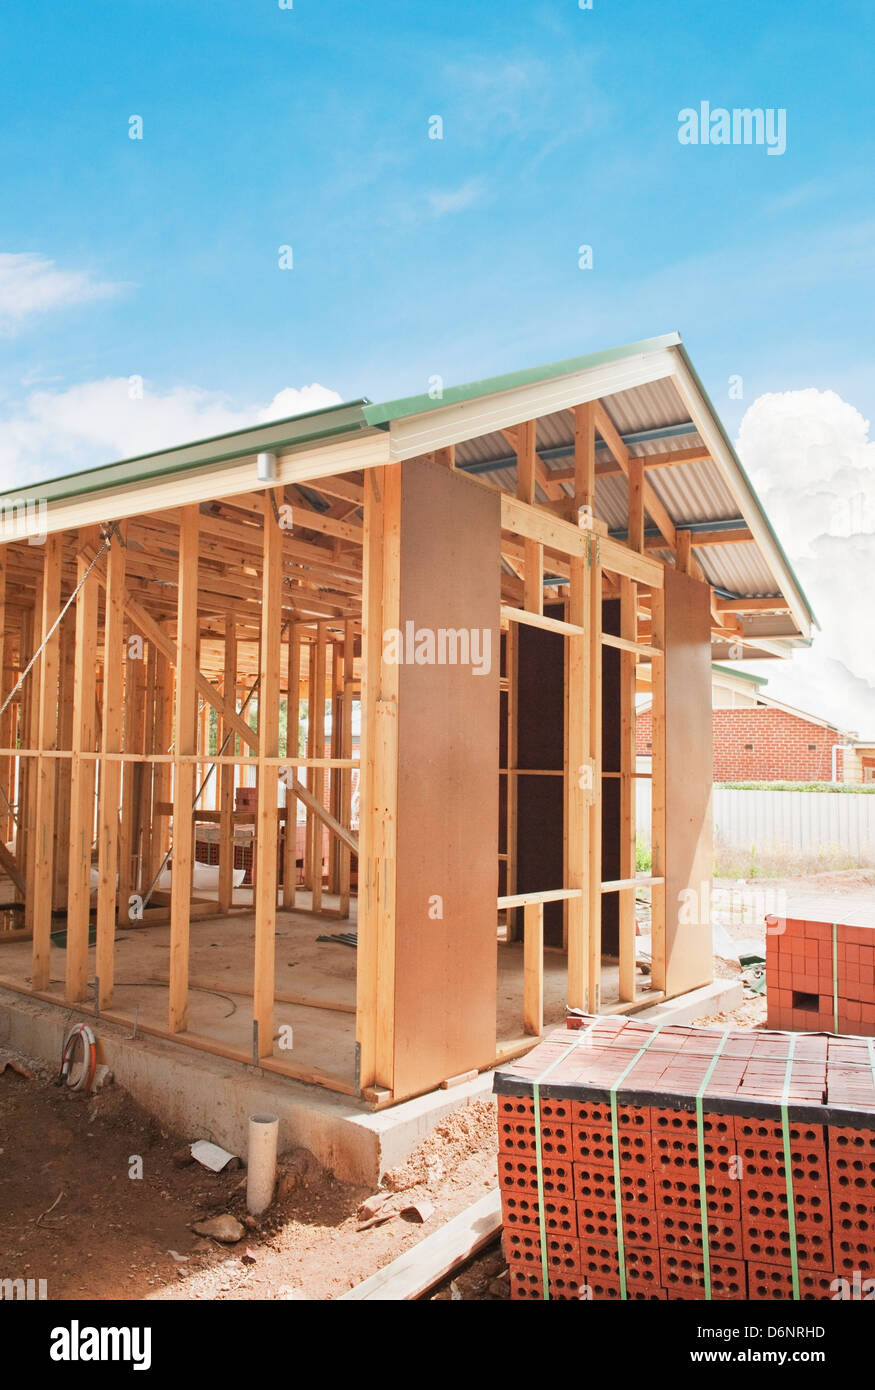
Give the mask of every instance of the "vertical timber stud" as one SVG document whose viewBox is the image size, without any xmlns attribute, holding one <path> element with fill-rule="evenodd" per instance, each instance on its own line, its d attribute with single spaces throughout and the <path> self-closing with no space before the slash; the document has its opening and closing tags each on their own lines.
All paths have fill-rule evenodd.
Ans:
<svg viewBox="0 0 875 1390">
<path fill-rule="evenodd" d="M 154 809 L 171 801 L 172 768 L 170 764 L 162 762 L 155 765 L 154 774 L 153 821 L 151 841 L 152 857 L 145 880 L 147 887 L 155 880 L 163 863 L 168 846 L 167 819 L 165 814 Z M 155 752 L 166 755 L 171 749 L 173 731 L 172 669 L 166 655 L 153 645 L 153 650 L 156 660 L 155 703 Z"/>
<path fill-rule="evenodd" d="M 666 769 L 665 592 L 663 588 L 651 590 L 652 646 L 660 651 L 652 656 L 652 766 L 651 775 L 652 823 L 651 832 L 652 852 L 651 875 L 666 878 Z M 664 883 L 652 885 L 652 985 L 655 990 L 666 990 L 666 887 Z"/>
<path fill-rule="evenodd" d="M 66 910 L 71 794 L 71 758 L 58 759 L 54 845 L 53 910 L 61 912 Z M 71 751 L 73 744 L 73 695 L 75 680 L 75 614 L 68 613 L 60 625 L 58 739 L 58 748 Z"/>
<path fill-rule="evenodd" d="M 54 868 L 54 849 L 55 813 L 58 759 L 44 757 L 45 751 L 58 749 L 58 703 L 60 638 L 57 631 L 46 643 L 39 667 L 39 747 L 41 755 L 37 761 L 36 810 L 36 871 L 32 891 L 33 935 L 32 988 L 45 990 L 49 984 L 51 923 Z M 53 534 L 46 538 L 43 557 L 42 619 L 40 641 L 44 640 L 60 610 L 61 567 L 63 543 L 61 535 Z"/>
<path fill-rule="evenodd" d="M 584 516 L 592 516 L 595 502 L 595 419 L 593 402 L 587 402 L 574 408 L 574 489 L 572 503 L 572 520 L 576 525 L 581 523 L 581 508 L 585 509 Z"/>
<path fill-rule="evenodd" d="M 536 422 L 532 420 L 520 424 L 517 429 L 517 497 L 531 505 L 535 502 L 536 452 Z"/>
<path fill-rule="evenodd" d="M 287 757 L 293 759 L 299 756 L 301 647 L 299 626 L 291 620 L 288 627 L 287 728 L 286 741 Z M 291 786 L 287 786 L 285 792 L 285 814 L 283 888 L 283 907 L 289 909 L 294 908 L 296 899 L 297 859 L 297 813 L 298 799 Z M 293 768 L 294 775 L 299 776 L 298 770 Z"/>
<path fill-rule="evenodd" d="M 592 768 L 589 758 L 590 694 L 589 683 L 592 670 L 587 635 L 567 637 L 567 759 L 565 780 L 566 802 L 566 852 L 565 883 L 568 888 L 579 890 L 578 896 L 569 899 L 567 906 L 567 1003 L 574 1008 L 586 1008 L 588 981 L 587 925 L 586 873 L 589 844 L 588 825 L 593 795 Z M 570 557 L 568 622 L 588 629 L 591 573 L 584 557 Z"/>
<path fill-rule="evenodd" d="M 692 532 L 687 529 L 677 529 L 676 534 L 676 564 L 679 571 L 685 574 L 691 574 L 693 570 L 692 541 Z"/>
<path fill-rule="evenodd" d="M 98 1009 L 112 1005 L 114 978 L 114 942 L 117 919 L 117 900 L 119 857 L 119 815 L 123 764 L 116 759 L 103 757 L 102 761 L 98 815 L 98 871 L 96 973 L 99 982 Z M 105 600 L 103 671 L 103 703 L 101 749 L 103 755 L 122 752 L 122 709 L 125 659 L 124 646 L 125 620 L 126 554 L 124 546 L 126 523 L 120 523 L 121 539 L 114 535 L 109 551 Z M 124 898 L 120 906 L 126 918 L 128 905 Z"/>
<path fill-rule="evenodd" d="M 634 879 L 636 872 L 635 774 L 636 764 L 635 714 L 636 657 L 634 652 L 621 651 L 620 656 L 620 872 L 620 879 Z M 634 1001 L 636 992 L 635 887 L 619 890 L 619 1001 Z M 635 582 L 621 576 L 620 583 L 621 637 L 634 642 L 637 638 L 637 596 Z"/>
<path fill-rule="evenodd" d="M 392 1092 L 394 1081 L 395 898 L 399 667 L 383 662 L 383 633 L 398 626 L 400 618 L 400 553 L 401 463 L 367 470 L 365 477 L 363 561 L 362 703 L 358 952 L 357 957 L 357 1032 L 359 1085 L 363 1088 L 379 1084 Z"/>
<path fill-rule="evenodd" d="M 21 801 L 19 819 L 21 841 L 15 840 L 19 863 L 25 879 L 24 906 L 24 922 L 27 930 L 32 932 L 32 887 L 36 874 L 35 848 L 37 767 L 34 759 L 30 757 L 20 759 Z M 32 749 L 38 746 L 40 684 L 37 679 L 27 678 L 21 692 L 21 748 Z M 33 605 L 25 615 L 23 630 L 26 637 L 22 644 L 21 660 L 22 670 L 39 649 L 43 576 L 40 571 L 36 577 Z"/>
<path fill-rule="evenodd" d="M 233 901 L 234 837 L 234 798 L 235 766 L 223 764 L 219 770 L 219 802 L 220 816 L 218 906 L 220 912 L 227 913 Z M 225 617 L 224 648 L 223 694 L 226 700 L 236 703 L 237 648 L 235 619 L 231 612 Z M 226 721 L 222 720 L 220 729 L 218 748 L 231 731 Z M 232 732 L 227 751 L 232 757 L 236 751 L 236 736 Z"/>
<path fill-rule="evenodd" d="M 256 847 L 255 931 L 253 1016 L 257 1029 L 257 1057 L 270 1057 L 273 1052 L 275 977 L 275 945 L 278 879 L 278 798 L 279 770 L 277 765 L 266 765 L 266 759 L 276 759 L 279 753 L 280 666 L 282 631 L 282 573 L 284 532 L 275 517 L 272 494 L 264 493 L 263 558 L 258 724 L 258 777 Z M 276 503 L 282 502 L 282 493 L 277 492 Z"/>
<path fill-rule="evenodd" d="M 628 526 L 627 545 L 633 550 L 639 553 L 644 551 L 644 459 L 630 457 L 628 461 Z"/>
<path fill-rule="evenodd" d="M 343 652 L 343 682 L 341 712 L 342 722 L 341 756 L 345 759 L 352 759 L 352 717 L 354 674 L 355 627 L 353 621 L 347 621 L 345 625 Z M 340 918 L 348 919 L 350 910 L 351 852 L 347 846 L 340 842 Z M 350 824 L 351 810 L 352 768 L 343 767 L 340 771 L 340 822 L 346 826 Z"/>
<path fill-rule="evenodd" d="M 313 757 L 320 759 L 325 757 L 326 658 L 327 650 L 327 633 L 325 625 L 320 623 L 317 627 L 314 646 L 311 650 L 314 664 L 311 686 L 313 702 L 310 717 L 313 734 Z M 324 828 L 323 823 L 314 813 L 312 817 L 312 910 L 316 913 L 321 913 L 322 907 Z M 322 767 L 312 769 L 312 785 L 313 794 L 320 805 L 324 804 L 325 772 Z"/>
<path fill-rule="evenodd" d="M 524 911 L 524 992 L 523 999 L 524 1033 L 538 1038 L 543 1028 L 544 983 L 543 978 L 544 913 L 543 902 L 525 904 Z"/>
<path fill-rule="evenodd" d="M 79 533 L 79 552 L 77 556 L 77 584 L 85 579 L 76 600 L 71 777 L 67 911 L 66 962 L 66 1001 L 73 1005 L 87 996 L 91 861 L 94 827 L 95 761 L 81 755 L 95 751 L 96 734 L 95 705 L 98 605 L 98 583 L 95 577 L 84 578 L 91 558 L 87 552 L 99 542 L 96 528 L 82 528 Z"/>
<path fill-rule="evenodd" d="M 601 932 L 602 740 L 602 571 L 599 553 L 599 537 L 591 536 L 591 544 L 589 649 L 590 683 L 589 755 L 592 783 L 592 801 L 589 814 L 589 909 L 588 915 L 589 981 L 588 1009 L 594 1013 L 599 1013 L 601 1000 Z"/>
<path fill-rule="evenodd" d="M 4 545 L 0 550 L 0 690 L 5 692 L 11 688 L 11 683 L 7 682 L 6 659 L 7 628 L 8 624 L 6 604 L 6 581 L 8 558 L 8 546 Z M 7 802 L 13 800 L 9 794 L 9 776 L 10 758 L 0 758 L 0 788 L 3 794 L 0 798 L 0 836 L 5 844 L 12 836 L 13 826 L 9 816 Z M 0 718 L 0 747 L 8 748 L 12 745 L 8 729 L 11 722 L 11 707 Z"/>
<path fill-rule="evenodd" d="M 190 927 L 193 847 L 193 805 L 196 770 L 194 762 L 176 759 L 174 766 L 173 812 L 173 842 L 171 884 L 169 1028 L 173 1033 L 186 1031 L 188 1018 Z M 180 510 L 175 718 L 175 747 L 177 755 L 189 756 L 197 753 L 197 707 L 195 682 L 199 626 L 198 607 L 199 510 L 197 504 L 188 504 Z"/>
</svg>

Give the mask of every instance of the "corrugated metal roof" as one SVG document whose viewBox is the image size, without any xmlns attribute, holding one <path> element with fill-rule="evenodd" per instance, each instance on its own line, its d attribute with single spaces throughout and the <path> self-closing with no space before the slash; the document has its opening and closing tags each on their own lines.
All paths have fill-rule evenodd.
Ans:
<svg viewBox="0 0 875 1390">
<path fill-rule="evenodd" d="M 668 377 L 612 394 L 603 402 L 612 421 L 621 435 L 688 422 L 689 414 L 673 381 Z"/>
<path fill-rule="evenodd" d="M 101 467 L 40 484 L 40 496 L 50 502 L 209 466 L 249 454 L 387 426 L 408 416 L 438 412 L 455 403 L 460 404 L 617 363 L 668 348 L 686 363 L 730 458 L 728 477 L 716 462 L 706 461 L 648 470 L 647 478 L 676 525 L 736 518 L 740 504 L 729 485 L 737 471 L 741 496 L 749 510 L 757 507 L 785 568 L 780 572 L 791 580 L 804 603 L 804 596 L 680 340 L 679 334 L 673 334 L 443 390 L 440 401 L 422 395 L 373 406 L 365 399 Z M 604 395 L 603 405 L 634 456 L 646 456 L 702 444 L 674 379 L 666 376 Z M 701 548 L 697 552 L 709 580 L 732 593 L 754 596 L 774 592 L 776 580 L 765 555 L 755 543 Z M 457 466 L 470 468 L 505 490 L 515 489 L 516 471 L 509 443 L 499 431 L 459 442 L 456 450 Z M 549 471 L 568 467 L 573 447 L 573 416 L 569 409 L 538 418 L 537 446 Z M 621 473 L 610 473 L 596 478 L 596 514 L 614 531 L 626 527 L 626 483 Z M 660 438 L 642 440 L 634 436 L 660 430 Z M 598 459 L 610 456 L 601 448 Z"/>
<path fill-rule="evenodd" d="M 701 521 L 716 521 L 739 517 L 738 502 L 726 486 L 721 469 L 710 461 L 647 470 L 646 475 L 658 498 L 662 501 L 676 526 Z"/>
</svg>

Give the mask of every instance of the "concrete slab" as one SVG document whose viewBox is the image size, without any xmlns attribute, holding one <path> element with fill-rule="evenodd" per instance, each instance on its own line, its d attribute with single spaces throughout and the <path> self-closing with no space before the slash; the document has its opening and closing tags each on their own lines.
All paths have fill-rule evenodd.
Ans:
<svg viewBox="0 0 875 1390">
<path fill-rule="evenodd" d="M 704 986 L 673 999 L 662 1002 L 635 1013 L 634 1017 L 652 1022 L 679 1024 L 691 1022 L 695 1019 L 733 1010 L 743 1003 L 743 987 L 741 983 L 730 980 L 718 979 Z"/>
<path fill-rule="evenodd" d="M 387 1168 L 403 1161 L 440 1119 L 472 1097 L 489 1097 L 492 1076 L 485 1074 L 473 1081 L 432 1093 L 376 1114 L 367 1104 L 315 1086 L 265 1073 L 260 1069 L 142 1034 L 132 1039 L 123 1027 L 100 1019 L 94 1026 L 102 1044 L 105 1060 L 114 1078 L 149 1112 L 190 1139 L 207 1138 L 245 1158 L 249 1114 L 270 1111 L 280 1118 L 280 1152 L 301 1144 L 342 1180 L 373 1189 Z M 51 1064 L 59 1063 L 62 1043 L 70 1022 L 86 1016 L 0 988 L 0 1045 Z"/>
</svg>

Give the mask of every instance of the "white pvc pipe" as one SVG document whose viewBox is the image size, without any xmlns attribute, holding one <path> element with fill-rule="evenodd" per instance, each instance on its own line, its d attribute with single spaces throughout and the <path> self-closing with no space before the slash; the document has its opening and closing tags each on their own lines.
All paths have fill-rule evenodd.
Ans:
<svg viewBox="0 0 875 1390">
<path fill-rule="evenodd" d="M 271 1114 L 254 1114 L 249 1119 L 247 1167 L 247 1208 L 250 1214 L 258 1216 L 265 1212 L 271 1204 L 275 1187 L 278 1133 L 278 1116 Z"/>
</svg>

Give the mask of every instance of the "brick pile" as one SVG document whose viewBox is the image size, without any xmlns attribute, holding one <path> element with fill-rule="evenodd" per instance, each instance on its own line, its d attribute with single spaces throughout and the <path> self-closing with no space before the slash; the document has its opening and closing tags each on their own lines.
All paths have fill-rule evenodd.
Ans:
<svg viewBox="0 0 875 1390">
<path fill-rule="evenodd" d="M 875 927 L 835 923 L 835 963 L 833 923 L 825 921 L 767 917 L 766 952 L 766 978 L 769 1027 L 802 1030 L 834 1030 L 838 1032 L 870 1036 L 875 1035 Z"/>
<path fill-rule="evenodd" d="M 875 1275 L 875 1047 L 864 1039 L 673 1026 L 662 1028 L 622 1015 L 597 1019 L 578 1016 L 513 1065 L 496 1073 L 503 1236 L 514 1300 L 543 1299 L 543 1240 L 550 1299 L 620 1300 L 622 1262 L 628 1299 L 705 1299 L 706 1293 L 695 1097 L 713 1064 L 702 1102 L 711 1297 L 717 1300 L 790 1300 L 794 1297 L 790 1201 L 795 1210 L 799 1298 L 832 1299 L 836 1278 Z M 787 1180 L 781 1103 L 786 1084 L 792 1177 Z M 539 1090 L 543 1231 L 539 1195 L 534 1082 Z M 623 1077 L 617 1092 L 618 1166 L 614 1155 L 610 1087 Z"/>
</svg>

